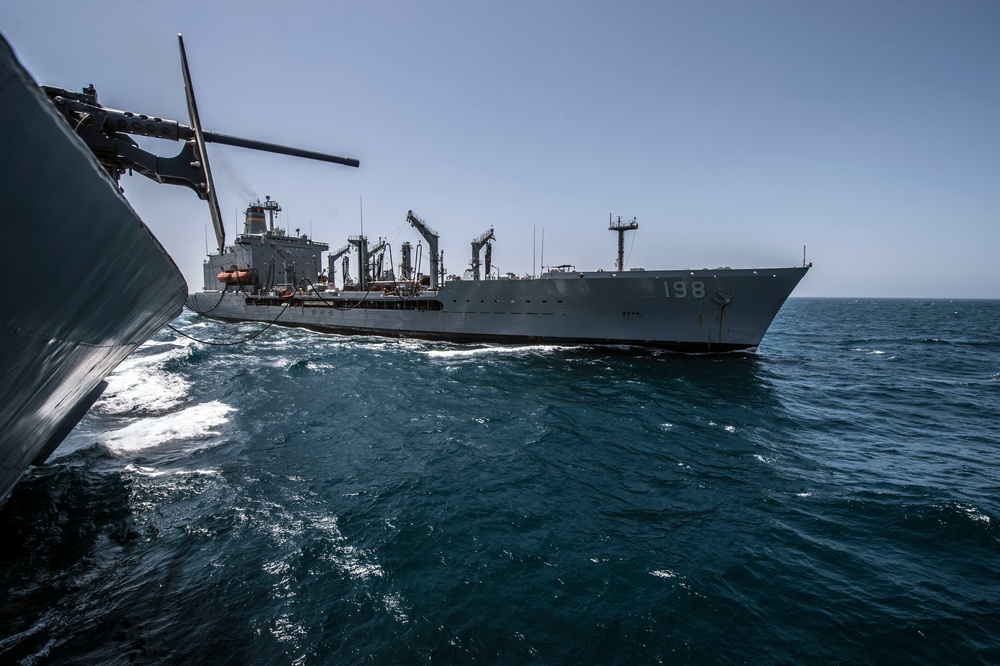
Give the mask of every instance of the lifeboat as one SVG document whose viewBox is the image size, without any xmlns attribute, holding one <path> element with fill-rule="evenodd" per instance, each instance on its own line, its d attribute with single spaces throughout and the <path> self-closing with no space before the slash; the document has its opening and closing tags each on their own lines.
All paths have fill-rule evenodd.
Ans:
<svg viewBox="0 0 1000 666">
<path fill-rule="evenodd" d="M 248 269 L 236 269 L 235 267 L 229 270 L 223 270 L 218 273 L 218 280 L 225 284 L 230 285 L 251 284 L 251 271 Z"/>
</svg>

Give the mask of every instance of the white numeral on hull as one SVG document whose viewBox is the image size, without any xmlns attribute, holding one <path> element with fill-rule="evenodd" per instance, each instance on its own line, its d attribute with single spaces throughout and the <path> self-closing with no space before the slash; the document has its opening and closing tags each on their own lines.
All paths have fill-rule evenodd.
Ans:
<svg viewBox="0 0 1000 666">
<path fill-rule="evenodd" d="M 693 281 L 689 284 L 684 281 L 679 280 L 672 282 L 664 282 L 665 293 L 667 298 L 686 298 L 689 296 L 693 298 L 703 298 L 705 295 L 705 286 L 703 282 L 699 281 Z"/>
</svg>

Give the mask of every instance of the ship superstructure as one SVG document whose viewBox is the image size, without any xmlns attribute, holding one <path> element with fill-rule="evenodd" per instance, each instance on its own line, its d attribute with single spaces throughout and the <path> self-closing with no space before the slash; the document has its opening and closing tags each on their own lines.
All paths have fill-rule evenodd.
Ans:
<svg viewBox="0 0 1000 666">
<path fill-rule="evenodd" d="M 250 204 L 245 213 L 244 233 L 238 236 L 230 246 L 226 246 L 220 254 L 211 255 L 204 265 L 204 277 L 206 289 L 213 288 L 221 283 L 232 286 L 249 287 L 256 291 L 280 287 L 287 292 L 305 280 L 316 280 L 322 271 L 321 255 L 330 248 L 327 244 L 313 241 L 303 234 L 288 235 L 283 228 L 274 226 L 274 217 L 282 208 L 268 196 L 264 202 L 257 201 Z"/>
</svg>

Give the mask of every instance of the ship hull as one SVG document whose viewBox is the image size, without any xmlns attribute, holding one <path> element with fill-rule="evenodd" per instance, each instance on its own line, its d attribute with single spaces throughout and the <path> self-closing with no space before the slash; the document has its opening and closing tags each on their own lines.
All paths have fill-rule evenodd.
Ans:
<svg viewBox="0 0 1000 666">
<path fill-rule="evenodd" d="M 187 287 L 177 267 L 124 199 L 113 181 L 101 168 L 89 149 L 75 136 L 16 59 L 7 43 L 0 37 L 0 140 L 6 151 L 0 167 L 0 210 L 4 210 L 8 273 L 21 286 L 9 293 L 0 330 L 0 365 L 5 379 L 0 386 L 0 503 L 5 501 L 20 476 L 33 463 L 40 464 L 58 445 L 103 391 L 105 377 L 130 353 L 181 311 Z"/>
<path fill-rule="evenodd" d="M 774 269 L 552 273 L 533 279 L 449 281 L 438 291 L 403 298 L 382 292 L 342 292 L 334 294 L 303 291 L 288 299 L 260 296 L 241 290 L 208 291 L 189 296 L 189 308 L 216 320 L 269 322 L 343 334 L 375 335 L 461 342 L 616 345 L 631 345 L 694 353 L 709 353 L 756 349 L 777 312 L 808 269 L 803 267 Z"/>
</svg>

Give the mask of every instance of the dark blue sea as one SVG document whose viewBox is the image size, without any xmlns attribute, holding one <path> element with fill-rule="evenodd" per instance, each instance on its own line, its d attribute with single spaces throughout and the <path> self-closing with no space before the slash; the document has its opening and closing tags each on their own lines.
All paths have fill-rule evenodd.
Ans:
<svg viewBox="0 0 1000 666">
<path fill-rule="evenodd" d="M 103 398 L 46 465 L 28 472 L 0 514 L 0 664 L 547 664 L 1000 663 L 1000 301 L 797 299 L 788 301 L 756 354 L 689 356 L 624 348 L 471 346 L 328 335 L 274 327 L 247 344 L 224 347 L 199 344 L 165 329 L 118 367 Z M 185 312 L 173 325 L 196 337 L 222 342 L 246 337 L 260 326 L 215 323 Z"/>
</svg>

